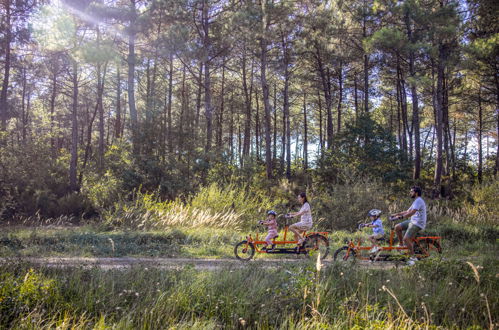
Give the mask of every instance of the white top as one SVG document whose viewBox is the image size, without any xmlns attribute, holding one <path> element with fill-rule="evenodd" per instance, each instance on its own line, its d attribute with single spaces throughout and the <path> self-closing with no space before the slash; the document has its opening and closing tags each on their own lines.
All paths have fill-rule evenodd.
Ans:
<svg viewBox="0 0 499 330">
<path fill-rule="evenodd" d="M 426 205 L 424 201 L 421 197 L 417 197 L 411 206 L 408 211 L 412 210 L 416 210 L 415 214 L 411 216 L 411 223 L 421 228 L 421 229 L 425 229 L 427 219 L 426 212 Z"/>
<path fill-rule="evenodd" d="M 300 222 L 303 222 L 301 223 L 312 225 L 312 220 L 310 204 L 307 202 L 305 202 L 302 206 L 299 212 L 303 212 L 303 214 L 301 216 Z"/>
</svg>

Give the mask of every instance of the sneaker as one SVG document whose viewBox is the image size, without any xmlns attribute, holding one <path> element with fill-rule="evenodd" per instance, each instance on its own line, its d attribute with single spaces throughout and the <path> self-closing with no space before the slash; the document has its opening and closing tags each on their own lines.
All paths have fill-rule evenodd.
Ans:
<svg viewBox="0 0 499 330">
<path fill-rule="evenodd" d="M 369 252 L 372 254 L 373 254 L 377 253 L 380 249 L 380 248 L 376 246 L 372 248 Z"/>
<path fill-rule="evenodd" d="M 414 257 L 410 257 L 408 261 L 407 260 L 407 265 L 410 266 L 416 265 L 415 264 L 418 259 Z"/>
</svg>

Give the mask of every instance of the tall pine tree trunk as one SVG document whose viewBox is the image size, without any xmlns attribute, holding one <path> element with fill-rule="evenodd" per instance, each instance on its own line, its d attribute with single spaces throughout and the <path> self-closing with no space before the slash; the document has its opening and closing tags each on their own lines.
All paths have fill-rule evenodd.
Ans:
<svg viewBox="0 0 499 330">
<path fill-rule="evenodd" d="M 71 117 L 72 125 L 71 152 L 69 175 L 70 191 L 78 191 L 77 176 L 78 150 L 78 94 L 79 90 L 78 81 L 78 65 L 76 60 L 72 58 L 72 83 L 73 87 L 72 102 L 72 113 Z"/>
<path fill-rule="evenodd" d="M 483 131 L 483 117 L 481 94 L 481 85 L 479 85 L 478 98 L 478 124 L 477 131 L 478 137 L 477 135 L 478 143 L 478 180 L 480 184 L 482 183 L 483 179 L 483 148 L 482 143 L 483 135 L 482 137 Z"/>
<path fill-rule="evenodd" d="M 11 45 L 12 37 L 11 14 L 11 7 L 10 0 L 4 0 L 5 14 L 4 25 L 5 23 L 4 44 L 5 52 L 4 71 L 2 85 L 2 89 L 0 93 L 0 116 L 1 122 L 0 131 L 5 131 L 7 128 L 8 104 L 7 99 L 7 92 L 9 85 L 10 72 L 11 62 Z"/>
<path fill-rule="evenodd" d="M 136 0 L 130 0 L 130 20 L 128 30 L 128 60 L 127 58 L 128 66 L 128 98 L 132 135 L 132 146 L 134 155 L 137 156 L 140 151 L 138 137 L 138 117 L 136 108 L 135 93 L 135 67 L 136 59 L 135 48 L 136 28 L 135 28 L 137 16 L 136 7 Z"/>
<path fill-rule="evenodd" d="M 413 49 L 409 49 L 409 71 L 411 78 L 410 86 L 411 90 L 412 106 L 412 121 L 414 136 L 414 159 L 413 180 L 419 180 L 421 173 L 421 159 L 420 136 L 420 130 L 419 109 L 418 98 L 415 80 L 416 79 L 415 62 L 415 53 Z M 406 27 L 407 31 L 407 37 L 411 43 L 415 43 L 411 26 L 410 17 L 408 13 L 406 13 L 405 18 Z"/>
<path fill-rule="evenodd" d="M 306 93 L 304 91 L 303 96 L 303 111 L 304 127 L 303 148 L 303 160 L 304 158 L 303 166 L 304 170 L 307 170 L 308 166 L 308 137 L 307 116 L 306 97 Z"/>
<path fill-rule="evenodd" d="M 262 28 L 263 34 L 260 40 L 260 60 L 261 68 L 260 77 L 261 81 L 265 116 L 265 141 L 266 147 L 265 151 L 266 173 L 269 180 L 272 176 L 272 168 L 271 145 L 271 112 L 269 98 L 269 90 L 266 73 L 268 63 L 267 62 L 268 42 L 266 38 L 266 34 L 268 31 L 270 19 L 266 10 L 266 5 L 265 1 L 261 1 L 262 14 Z"/>
<path fill-rule="evenodd" d="M 212 116 L 213 112 L 212 101 L 210 61 L 211 51 L 210 53 L 211 45 L 211 40 L 209 36 L 209 13 L 208 2 L 205 0 L 203 1 L 202 16 L 203 40 L 203 47 L 205 52 L 203 62 L 204 60 L 204 87 L 205 97 L 204 101 L 205 105 L 206 131 L 206 139 L 205 152 L 207 153 L 211 150 L 212 136 Z"/>
<path fill-rule="evenodd" d="M 435 107 L 435 120 L 436 148 L 436 158 L 434 178 L 433 198 L 438 198 L 441 193 L 441 186 L 443 170 L 443 120 L 444 84 L 444 68 L 445 70 L 444 60 L 446 59 L 444 45 L 440 44 L 439 47 L 439 54 L 437 66 L 437 85 L 434 91 Z"/>
<path fill-rule="evenodd" d="M 114 129 L 115 131 L 115 137 L 118 139 L 122 138 L 121 137 L 121 127 L 122 123 L 121 112 L 121 81 L 120 66 L 118 63 L 117 68 L 116 77 L 117 81 L 116 86 L 116 120 Z"/>
<path fill-rule="evenodd" d="M 343 92 L 343 66 L 341 61 L 340 63 L 338 79 L 339 89 L 338 93 L 339 93 L 338 97 L 337 118 L 337 133 L 339 133 L 341 129 L 342 119 L 342 112 Z"/>
</svg>

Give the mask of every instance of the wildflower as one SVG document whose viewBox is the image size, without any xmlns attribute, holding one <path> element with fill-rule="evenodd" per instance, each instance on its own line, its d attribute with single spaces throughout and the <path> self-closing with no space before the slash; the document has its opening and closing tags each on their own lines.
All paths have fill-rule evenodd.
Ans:
<svg viewBox="0 0 499 330">
<path fill-rule="evenodd" d="M 465 308 L 461 308 L 461 311 L 464 312 L 465 312 Z"/>
<path fill-rule="evenodd" d="M 139 295 L 139 292 L 135 292 L 135 294 L 138 298 Z"/>
<path fill-rule="evenodd" d="M 451 282 L 449 282 L 448 285 L 452 286 L 454 284 Z"/>
<path fill-rule="evenodd" d="M 239 323 L 244 327 L 246 325 L 246 321 L 242 318 L 239 318 Z"/>
<path fill-rule="evenodd" d="M 340 274 L 340 276 L 343 276 L 344 275 L 342 271 Z"/>
<path fill-rule="evenodd" d="M 390 279 L 388 279 L 387 278 L 386 283 L 389 283 L 390 281 Z"/>
<path fill-rule="evenodd" d="M 430 294 L 425 294 L 425 297 L 428 297 L 429 295 Z"/>
<path fill-rule="evenodd" d="M 480 293 L 480 297 L 484 297 L 484 294 L 482 293 Z"/>
</svg>

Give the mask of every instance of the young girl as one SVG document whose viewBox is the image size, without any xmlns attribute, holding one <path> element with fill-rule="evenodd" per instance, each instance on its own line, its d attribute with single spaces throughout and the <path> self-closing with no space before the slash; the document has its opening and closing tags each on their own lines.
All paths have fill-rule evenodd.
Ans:
<svg viewBox="0 0 499 330">
<path fill-rule="evenodd" d="M 273 249 L 273 245 L 272 240 L 278 236 L 276 216 L 277 216 L 276 212 L 272 210 L 271 210 L 267 212 L 267 219 L 263 221 L 259 221 L 260 224 L 267 226 L 268 230 L 268 234 L 265 239 L 266 244 L 268 245 L 264 248 L 268 250 Z"/>
</svg>

